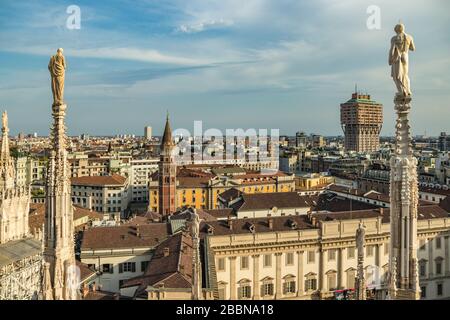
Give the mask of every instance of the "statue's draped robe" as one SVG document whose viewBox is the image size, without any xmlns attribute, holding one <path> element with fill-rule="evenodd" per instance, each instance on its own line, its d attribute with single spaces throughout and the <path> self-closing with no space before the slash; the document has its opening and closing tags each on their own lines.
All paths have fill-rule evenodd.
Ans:
<svg viewBox="0 0 450 320">
<path fill-rule="evenodd" d="M 66 68 L 64 56 L 56 54 L 56 55 L 52 56 L 49 63 L 48 67 L 51 75 L 52 81 L 52 89 L 54 104 L 59 105 L 63 104 L 64 86 L 65 66 Z"/>
<path fill-rule="evenodd" d="M 411 95 L 410 87 L 410 83 L 408 73 L 408 50 L 414 50 L 414 47 L 412 37 L 406 34 L 399 34 L 401 35 L 394 36 L 391 40 L 391 48 L 389 52 L 389 63 L 391 66 L 391 75 L 397 87 L 399 93 L 406 95 Z"/>
</svg>

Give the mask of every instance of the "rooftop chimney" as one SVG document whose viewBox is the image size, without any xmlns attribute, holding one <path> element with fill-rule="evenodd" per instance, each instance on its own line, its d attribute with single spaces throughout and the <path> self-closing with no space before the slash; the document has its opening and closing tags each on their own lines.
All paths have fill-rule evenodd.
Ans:
<svg viewBox="0 0 450 320">
<path fill-rule="evenodd" d="M 166 246 L 163 250 L 163 254 L 165 258 L 166 257 L 169 256 L 170 252 L 170 249 L 167 247 Z"/>
<path fill-rule="evenodd" d="M 315 228 L 316 224 L 316 220 L 317 220 L 315 216 L 312 216 L 311 219 L 311 223 Z"/>
</svg>

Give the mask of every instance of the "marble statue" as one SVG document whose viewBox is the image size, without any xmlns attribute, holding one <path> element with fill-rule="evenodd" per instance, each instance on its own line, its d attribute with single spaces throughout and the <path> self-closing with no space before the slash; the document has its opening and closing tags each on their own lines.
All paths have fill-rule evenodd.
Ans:
<svg viewBox="0 0 450 320">
<path fill-rule="evenodd" d="M 193 210 L 192 219 L 192 237 L 195 239 L 199 237 L 200 222 L 200 218 L 198 214 L 196 209 Z"/>
<path fill-rule="evenodd" d="M 7 128 L 8 126 L 8 118 L 7 113 L 5 110 L 2 115 L 2 128 Z"/>
<path fill-rule="evenodd" d="M 65 59 L 63 55 L 63 49 L 59 48 L 56 54 L 50 58 L 48 68 L 51 75 L 52 83 L 51 82 L 53 97 L 53 105 L 64 105 L 64 90 L 65 72 L 66 66 Z"/>
<path fill-rule="evenodd" d="M 364 252 L 365 238 L 365 228 L 363 224 L 364 223 L 360 223 L 358 228 L 356 232 L 356 242 L 358 253 L 360 253 Z"/>
<path fill-rule="evenodd" d="M 409 50 L 414 51 L 415 48 L 412 36 L 409 35 L 404 32 L 404 25 L 400 23 L 396 25 L 394 29 L 397 34 L 391 38 L 391 47 L 389 53 L 389 64 L 391 67 L 391 75 L 398 90 L 397 95 L 407 96 L 411 96 L 410 83 L 408 72 L 409 63 L 408 60 L 408 54 Z"/>
</svg>

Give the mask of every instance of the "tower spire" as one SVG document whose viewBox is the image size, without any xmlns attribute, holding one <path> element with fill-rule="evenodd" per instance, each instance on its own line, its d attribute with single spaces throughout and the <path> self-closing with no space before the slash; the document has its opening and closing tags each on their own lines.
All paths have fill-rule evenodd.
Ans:
<svg viewBox="0 0 450 320">
<path fill-rule="evenodd" d="M 394 98 L 395 110 L 397 114 L 395 151 L 390 160 L 390 233 L 389 268 L 390 279 L 389 286 L 389 299 L 401 299 L 416 300 L 420 299 L 420 289 L 418 273 L 417 240 L 418 194 L 417 161 L 413 154 L 409 120 L 410 105 L 412 98 L 406 69 L 401 79 L 394 78 L 398 91 Z M 408 50 L 414 48 L 411 36 L 405 34 L 405 38 L 409 45 L 401 49 Z M 399 52 L 407 56 L 408 52 Z"/>
<path fill-rule="evenodd" d="M 2 115 L 2 136 L 1 141 L 0 164 L 0 172 L 1 188 L 10 188 L 14 186 L 15 172 L 14 164 L 12 159 L 10 155 L 9 138 L 8 116 L 5 110 Z"/>
<path fill-rule="evenodd" d="M 67 159 L 67 142 L 65 120 L 67 105 L 62 102 L 61 98 L 55 100 L 52 107 L 53 125 L 51 129 L 51 135 L 52 147 L 47 172 L 46 197 L 46 210 L 44 255 L 46 272 L 43 285 L 43 298 L 47 300 L 72 300 L 77 299 L 78 289 L 74 283 L 77 283 L 74 247 L 74 237 L 73 210 L 71 198 L 70 171 Z M 62 50 L 58 50 L 60 55 L 58 59 L 51 57 L 49 68 L 52 75 L 52 82 L 54 86 L 64 83 L 64 73 L 53 74 L 51 70 L 58 70 L 65 67 L 64 57 L 62 55 Z M 62 97 L 61 89 L 57 87 L 58 96 Z"/>
</svg>

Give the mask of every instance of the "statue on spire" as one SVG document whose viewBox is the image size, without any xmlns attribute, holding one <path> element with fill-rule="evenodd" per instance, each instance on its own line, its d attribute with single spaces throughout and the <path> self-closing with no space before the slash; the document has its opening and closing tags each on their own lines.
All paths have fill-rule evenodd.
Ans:
<svg viewBox="0 0 450 320">
<path fill-rule="evenodd" d="M 53 97 L 53 105 L 60 105 L 64 104 L 64 93 L 65 71 L 66 67 L 65 58 L 63 55 L 63 49 L 59 48 L 56 54 L 50 58 L 48 68 L 51 75 L 52 83 L 51 82 Z"/>
<path fill-rule="evenodd" d="M 8 130 L 8 116 L 6 111 L 4 111 L 2 115 L 2 128 L 5 132 L 6 131 Z"/>
<path fill-rule="evenodd" d="M 397 95 L 406 96 L 411 96 L 410 82 L 408 74 L 409 70 L 408 51 L 415 51 L 415 48 L 412 36 L 409 35 L 404 32 L 405 27 L 402 23 L 398 23 L 394 28 L 396 35 L 391 38 L 391 46 L 389 52 L 389 64 L 391 67 L 391 75 L 398 90 Z"/>
</svg>

